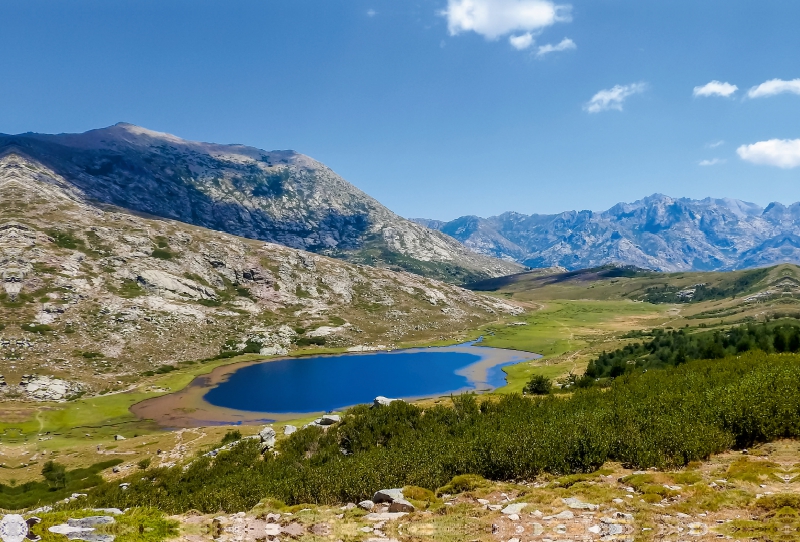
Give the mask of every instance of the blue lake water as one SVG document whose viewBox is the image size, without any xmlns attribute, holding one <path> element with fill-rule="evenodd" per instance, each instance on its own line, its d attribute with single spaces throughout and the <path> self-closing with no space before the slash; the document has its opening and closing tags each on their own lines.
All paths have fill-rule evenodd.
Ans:
<svg viewBox="0 0 800 542">
<path fill-rule="evenodd" d="M 360 403 L 371 402 L 378 395 L 394 398 L 413 398 L 443 395 L 453 392 L 491 389 L 505 384 L 504 365 L 539 357 L 535 354 L 467 345 L 450 347 L 409 349 L 398 351 L 304 357 L 271 361 L 249 365 L 238 369 L 204 395 L 203 399 L 212 405 L 244 411 L 276 413 L 302 413 L 334 410 Z"/>
</svg>

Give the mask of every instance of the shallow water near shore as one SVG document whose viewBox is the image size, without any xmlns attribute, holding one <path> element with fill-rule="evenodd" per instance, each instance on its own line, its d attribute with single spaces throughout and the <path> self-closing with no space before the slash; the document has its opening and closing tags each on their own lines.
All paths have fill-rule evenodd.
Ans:
<svg viewBox="0 0 800 542">
<path fill-rule="evenodd" d="M 472 391 L 487 391 L 505 385 L 504 366 L 538 358 L 539 354 L 477 346 L 472 342 L 448 347 L 415 348 L 385 352 L 354 353 L 277 359 L 220 367 L 208 375 L 196 378 L 185 390 L 139 403 L 131 409 L 137 416 L 153 419 L 163 425 L 173 427 L 238 423 L 251 424 L 296 418 L 315 413 L 342 409 L 356 404 L 371 402 L 378 395 L 395 398 L 414 399 Z"/>
</svg>

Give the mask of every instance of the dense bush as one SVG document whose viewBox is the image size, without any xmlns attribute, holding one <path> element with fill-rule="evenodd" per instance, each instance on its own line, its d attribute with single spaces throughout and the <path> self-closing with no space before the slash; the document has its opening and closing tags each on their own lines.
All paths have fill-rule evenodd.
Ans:
<svg viewBox="0 0 800 542">
<path fill-rule="evenodd" d="M 738 325 L 724 331 L 693 333 L 682 330 L 663 331 L 658 329 L 653 331 L 651 340 L 641 343 L 634 343 L 608 353 L 604 352 L 597 358 L 589 362 L 585 375 L 592 378 L 610 377 L 614 378 L 636 369 L 658 368 L 677 365 L 693 359 L 716 359 L 753 350 L 759 350 L 769 353 L 800 352 L 800 322 L 796 319 L 781 319 L 770 323 Z"/>
<path fill-rule="evenodd" d="M 249 438 L 214 458 L 198 457 L 187 467 L 159 468 L 129 477 L 130 489 L 121 491 L 117 481 L 92 490 L 90 499 L 93 506 L 156 506 L 170 513 L 196 509 L 206 512 L 245 510 L 267 496 L 291 504 L 354 501 L 369 497 L 379 488 L 413 485 L 436 491 L 458 475 L 473 474 L 496 480 L 526 479 L 542 473 L 568 474 L 594 471 L 609 459 L 639 468 L 680 466 L 735 446 L 745 446 L 782 437 L 800 437 L 800 355 L 768 355 L 758 352 L 722 361 L 695 361 L 661 371 L 624 375 L 605 390 L 594 388 L 579 390 L 569 397 L 550 396 L 530 398 L 514 395 L 479 403 L 474 395 L 454 397 L 452 406 L 439 405 L 426 409 L 399 401 L 377 409 L 364 405 L 351 408 L 340 423 L 326 432 L 311 426 L 278 443 L 279 455 L 260 456 L 257 442 Z"/>
<path fill-rule="evenodd" d="M 18 485 L 13 482 L 9 485 L 0 484 L 0 510 L 15 510 L 49 504 L 69 496 L 76 492 L 82 492 L 103 482 L 99 473 L 103 470 L 122 463 L 122 459 L 115 459 L 95 464 L 87 468 L 68 470 L 61 464 L 51 461 L 46 462 L 42 469 L 43 481 L 31 481 Z"/>
<path fill-rule="evenodd" d="M 551 380 L 544 376 L 538 374 L 533 376 L 525 386 L 524 391 L 525 393 L 533 395 L 546 395 L 550 393 L 552 386 Z"/>
<path fill-rule="evenodd" d="M 691 287 L 694 291 L 691 296 L 679 295 L 686 288 L 677 287 L 665 284 L 648 288 L 641 300 L 652 303 L 686 303 L 722 299 L 735 296 L 746 292 L 752 288 L 759 282 L 766 278 L 772 268 L 761 268 L 732 274 L 715 286 L 707 284 L 698 284 Z"/>
</svg>

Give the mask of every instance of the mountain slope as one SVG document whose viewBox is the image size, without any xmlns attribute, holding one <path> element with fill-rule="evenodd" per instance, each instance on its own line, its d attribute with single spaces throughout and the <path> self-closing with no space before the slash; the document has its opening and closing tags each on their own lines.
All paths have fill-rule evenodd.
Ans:
<svg viewBox="0 0 800 542">
<path fill-rule="evenodd" d="M 571 211 L 553 215 L 527 215 L 511 212 L 490 218 L 464 217 L 437 225 L 439 229 L 477 252 L 499 258 L 516 261 L 532 267 L 560 266 L 573 270 L 615 263 L 663 271 L 738 269 L 782 263 L 800 263 L 800 202 L 787 206 L 774 202 L 766 208 L 734 199 L 679 199 L 657 194 L 632 203 L 621 203 L 604 212 Z"/>
<path fill-rule="evenodd" d="M 242 350 L 267 355 L 315 344 L 342 348 L 371 349 L 379 344 L 391 347 L 402 341 L 440 340 L 496 319 L 499 314 L 520 312 L 515 306 L 448 284 L 407 273 L 356 265 L 275 244 L 246 239 L 170 220 L 145 218 L 108 206 L 101 208 L 85 198 L 79 189 L 43 164 L 13 153 L 0 158 L 0 371 L 9 385 L 0 384 L 0 395 L 18 388 L 23 375 L 35 372 L 73 382 L 65 389 L 94 392 L 121 388 L 138 379 L 142 372 L 168 365 Z M 41 392 L 34 399 L 60 398 Z"/>
<path fill-rule="evenodd" d="M 78 134 L 46 135 L 42 134 L 0 135 L 0 155 L 11 152 L 28 157 L 52 169 L 84 197 L 93 201 L 242 236 L 359 262 L 409 270 L 454 282 L 462 282 L 517 272 L 523 269 L 516 263 L 499 261 L 470 251 L 452 238 L 402 218 L 347 182 L 321 163 L 292 151 L 265 151 L 241 145 L 221 145 L 188 141 L 128 124 L 121 123 L 111 127 Z"/>
</svg>

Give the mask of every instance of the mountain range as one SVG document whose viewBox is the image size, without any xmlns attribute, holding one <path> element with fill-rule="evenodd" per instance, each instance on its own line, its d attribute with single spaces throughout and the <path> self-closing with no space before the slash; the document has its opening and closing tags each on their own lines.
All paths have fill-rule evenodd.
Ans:
<svg viewBox="0 0 800 542">
<path fill-rule="evenodd" d="M 561 267 L 570 270 L 594 267 L 611 263 L 629 265 L 661 271 L 704 270 L 730 270 L 765 266 L 778 263 L 800 263 L 800 202 L 788 206 L 775 202 L 764 208 L 755 204 L 728 198 L 699 200 L 655 194 L 632 203 L 620 203 L 605 211 L 569 211 L 553 215 L 509 212 L 487 218 L 464 216 L 448 222 L 426 219 L 414 219 L 417 223 L 442 231 L 478 253 L 523 264 L 532 268 Z"/>
<path fill-rule="evenodd" d="M 295 151 L 266 151 L 242 145 L 224 145 L 189 141 L 122 122 L 113 126 L 77 134 L 40 134 L 0 135 L 0 156 L 14 154 L 30 159 L 57 174 L 80 199 L 159 217 L 171 219 L 252 239 L 261 240 L 365 264 L 409 271 L 457 283 L 504 275 L 522 270 L 522 266 L 512 261 L 496 259 L 470 250 L 449 236 L 400 217 L 320 163 Z"/>
</svg>

